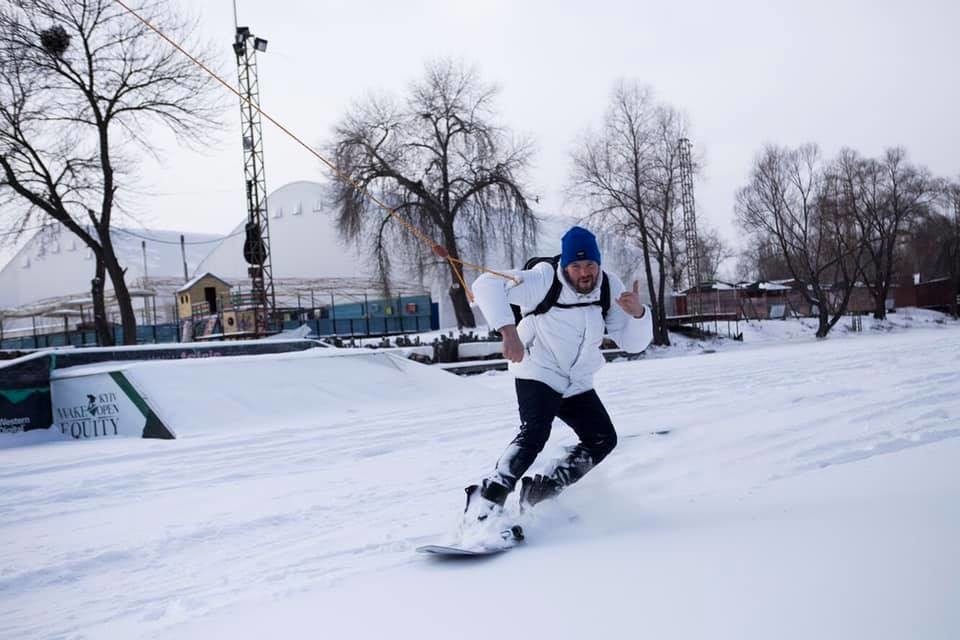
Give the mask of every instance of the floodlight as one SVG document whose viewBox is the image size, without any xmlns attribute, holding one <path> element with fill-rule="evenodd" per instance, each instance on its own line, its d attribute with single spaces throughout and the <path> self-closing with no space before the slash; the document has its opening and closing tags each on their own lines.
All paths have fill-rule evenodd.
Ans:
<svg viewBox="0 0 960 640">
<path fill-rule="evenodd" d="M 255 37 L 254 42 L 254 48 L 256 51 L 265 52 L 267 48 L 267 40 L 259 37 Z"/>
</svg>

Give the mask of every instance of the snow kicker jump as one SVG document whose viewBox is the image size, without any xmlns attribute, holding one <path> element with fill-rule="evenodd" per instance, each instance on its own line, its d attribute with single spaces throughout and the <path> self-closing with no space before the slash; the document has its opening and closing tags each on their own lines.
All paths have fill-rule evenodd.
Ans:
<svg viewBox="0 0 960 640">
<path fill-rule="evenodd" d="M 359 413 L 371 405 L 401 406 L 434 395 L 460 392 L 462 381 L 451 375 L 387 352 L 325 348 L 310 348 L 305 350 L 253 355 L 216 354 L 216 357 L 98 362 L 48 370 L 43 358 L 62 359 L 63 355 L 35 354 L 28 357 L 28 365 L 38 370 L 36 385 L 3 396 L 20 400 L 17 413 L 5 410 L 5 420 L 20 425 L 17 429 L 5 428 L 0 447 L 50 440 L 92 440 L 120 437 L 175 439 L 201 433 L 246 430 L 277 423 L 304 424 L 319 418 Z"/>
</svg>

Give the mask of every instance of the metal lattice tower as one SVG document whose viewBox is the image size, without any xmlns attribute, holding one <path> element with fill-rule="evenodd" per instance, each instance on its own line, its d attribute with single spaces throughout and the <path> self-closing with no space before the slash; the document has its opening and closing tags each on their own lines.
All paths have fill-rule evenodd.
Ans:
<svg viewBox="0 0 960 640">
<path fill-rule="evenodd" d="M 259 108 L 259 86 L 257 77 L 256 52 L 266 50 L 267 41 L 252 35 L 248 27 L 237 26 L 233 48 L 238 60 L 239 90 L 241 94 L 241 119 L 245 182 L 248 216 L 243 253 L 248 265 L 248 273 L 251 280 L 251 305 L 254 311 L 254 325 L 257 336 L 266 334 L 269 327 L 269 319 L 275 308 L 275 296 L 270 255 L 269 221 L 267 208 L 261 118 Z"/>
<path fill-rule="evenodd" d="M 701 284 L 700 259 L 700 250 L 697 232 L 696 217 L 693 184 L 693 169 L 691 157 L 691 141 L 687 138 L 680 138 L 678 142 L 679 160 L 680 164 L 681 200 L 683 212 L 684 232 L 686 263 L 686 269 L 689 287 L 695 287 Z M 701 314 L 699 293 L 694 299 L 695 303 L 689 311 L 694 317 L 694 324 Z"/>
</svg>

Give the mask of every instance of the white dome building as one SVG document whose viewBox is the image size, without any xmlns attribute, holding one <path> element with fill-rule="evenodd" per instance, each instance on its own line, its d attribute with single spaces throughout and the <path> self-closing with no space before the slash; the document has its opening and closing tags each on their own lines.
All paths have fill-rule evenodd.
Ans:
<svg viewBox="0 0 960 640">
<path fill-rule="evenodd" d="M 300 181 L 285 185 L 269 194 L 267 200 L 271 267 L 276 289 L 288 289 L 312 286 L 318 290 L 360 293 L 379 291 L 370 266 L 358 248 L 342 241 L 337 230 L 334 214 L 324 203 L 324 186 L 317 182 Z M 218 244 L 208 254 L 195 269 L 197 273 L 209 272 L 231 281 L 248 281 L 247 267 L 242 252 L 245 239 L 245 218 Z M 415 282 L 396 284 L 406 292 L 424 292 L 424 287 Z"/>
<path fill-rule="evenodd" d="M 0 308 L 6 316 L 32 313 L 39 314 L 72 301 L 89 299 L 96 265 L 93 253 L 82 241 L 57 222 L 37 231 L 0 270 Z M 184 264 L 179 237 L 184 236 L 187 272 L 192 272 L 203 257 L 209 252 L 214 235 L 190 232 L 133 229 L 117 227 L 111 231 L 112 242 L 121 265 L 127 269 L 125 281 L 131 290 L 143 289 L 154 291 L 157 297 L 158 316 L 173 304 L 173 290 L 184 281 Z M 105 283 L 105 292 L 109 298 L 114 288 L 108 276 Z"/>
</svg>

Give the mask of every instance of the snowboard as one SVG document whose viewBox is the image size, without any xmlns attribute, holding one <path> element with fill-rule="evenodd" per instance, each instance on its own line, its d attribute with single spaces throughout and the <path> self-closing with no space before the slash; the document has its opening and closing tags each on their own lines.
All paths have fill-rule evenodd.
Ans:
<svg viewBox="0 0 960 640">
<path fill-rule="evenodd" d="M 471 557 L 482 556 L 487 556 L 501 553 L 510 549 L 515 545 L 482 549 L 470 549 L 453 546 L 437 545 L 426 545 L 415 548 L 417 553 L 439 556 L 467 556 Z"/>
<path fill-rule="evenodd" d="M 452 557 L 473 557 L 495 555 L 509 550 L 515 547 L 525 539 L 523 528 L 519 524 L 501 532 L 501 540 L 496 541 L 492 546 L 472 547 L 452 545 L 425 545 L 416 548 L 416 552 L 429 555 Z"/>
<path fill-rule="evenodd" d="M 639 438 L 643 437 L 647 435 L 656 436 L 663 436 L 671 434 L 673 430 L 666 428 L 662 428 L 646 433 L 642 433 L 626 434 L 619 437 L 626 439 L 635 438 Z"/>
</svg>

